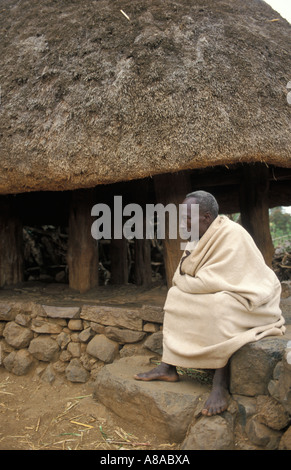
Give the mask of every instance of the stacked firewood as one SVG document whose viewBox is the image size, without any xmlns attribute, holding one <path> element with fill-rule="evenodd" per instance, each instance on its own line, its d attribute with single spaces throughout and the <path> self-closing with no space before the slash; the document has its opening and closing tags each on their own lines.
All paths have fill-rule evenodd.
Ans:
<svg viewBox="0 0 291 470">
<path fill-rule="evenodd" d="M 67 251 L 68 238 L 67 229 L 48 225 L 38 227 L 31 227 L 27 226 L 23 228 L 24 252 L 25 280 L 41 280 L 49 282 L 68 282 Z M 291 244 L 286 244 L 275 248 L 272 267 L 281 282 L 291 280 Z M 108 240 L 100 243 L 99 258 L 100 284 L 107 284 L 110 280 L 110 261 L 108 249 L 109 244 Z M 153 278 L 163 277 L 163 267 L 162 247 L 154 240 L 151 247 L 151 261 Z M 134 244 L 129 244 L 129 261 L 134 255 L 132 252 Z"/>
<path fill-rule="evenodd" d="M 275 250 L 272 267 L 280 281 L 287 281 L 291 279 L 291 244 L 288 246 L 277 247 Z"/>
<path fill-rule="evenodd" d="M 59 227 L 46 225 L 39 227 L 27 227 L 29 226 L 23 227 L 25 280 L 37 280 L 63 282 L 67 282 L 67 263 L 66 259 L 67 247 L 67 241 L 68 237 L 67 233 Z"/>
<path fill-rule="evenodd" d="M 50 225 L 37 226 L 39 227 L 25 226 L 23 229 L 24 251 L 24 259 L 25 281 L 33 281 L 56 282 L 68 283 L 68 272 L 67 257 L 68 237 L 67 228 L 63 228 Z M 110 283 L 111 275 L 110 246 L 110 240 L 99 240 L 99 282 L 101 286 Z M 152 278 L 153 282 L 162 280 L 164 276 L 164 267 L 162 241 L 155 239 L 151 241 L 151 258 Z M 128 245 L 128 266 L 129 270 L 128 281 L 135 283 L 134 272 L 133 266 L 135 257 L 133 240 L 129 240 Z"/>
</svg>

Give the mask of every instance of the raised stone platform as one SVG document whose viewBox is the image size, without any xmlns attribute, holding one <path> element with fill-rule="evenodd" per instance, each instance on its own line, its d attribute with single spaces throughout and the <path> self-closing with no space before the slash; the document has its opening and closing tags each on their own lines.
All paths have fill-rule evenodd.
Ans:
<svg viewBox="0 0 291 470">
<path fill-rule="evenodd" d="M 147 430 L 156 434 L 161 438 L 175 442 L 182 442 L 193 416 L 194 411 L 202 396 L 210 390 L 210 386 L 201 384 L 183 376 L 179 382 L 171 383 L 158 381 L 150 382 L 137 381 L 132 377 L 137 373 L 147 371 L 154 367 L 149 357 L 139 356 L 135 357 L 124 358 L 104 367 L 98 374 L 94 387 L 94 397 L 104 405 L 122 418 L 131 421 Z"/>
<path fill-rule="evenodd" d="M 291 328 L 289 325 L 285 337 L 270 337 L 245 346 L 233 356 L 231 363 L 230 389 L 232 393 L 228 410 L 219 416 L 205 417 L 201 415 L 202 408 L 210 390 L 210 385 L 205 385 L 182 375 L 180 382 L 174 383 L 137 381 L 133 378 L 136 373 L 149 370 L 154 367 L 149 357 L 134 357 L 124 358 L 104 367 L 97 376 L 94 388 L 94 397 L 121 418 L 131 421 L 158 435 L 173 442 L 180 443 L 183 450 L 217 450 L 266 449 L 291 448 L 291 415 L 291 399 L 289 383 L 291 384 L 291 365 L 287 361 L 288 344 L 291 339 Z M 281 380 L 280 387 L 284 392 L 278 400 L 278 381 Z"/>
<path fill-rule="evenodd" d="M 281 337 L 269 337 L 241 348 L 231 359 L 230 407 L 220 416 L 206 418 L 199 413 L 210 390 L 210 384 L 206 385 L 183 376 L 179 383 L 139 382 L 133 379 L 134 374 L 151 367 L 150 358 L 162 354 L 163 306 L 167 291 L 166 287 L 161 285 L 147 289 L 128 286 L 99 288 L 81 295 L 66 286 L 36 283 L 27 283 L 10 289 L 0 289 L 0 366 L 17 375 L 23 375 L 34 369 L 41 379 L 51 383 L 59 375 L 65 375 L 68 380 L 74 382 L 96 381 L 94 397 L 122 418 L 130 420 L 163 438 L 179 443 L 183 449 L 291 449 L 291 430 L 290 426 L 291 404 L 291 349 L 286 348 L 291 340 L 291 299 L 289 287 L 282 299 L 282 308 L 287 326 L 286 334 Z"/>
</svg>

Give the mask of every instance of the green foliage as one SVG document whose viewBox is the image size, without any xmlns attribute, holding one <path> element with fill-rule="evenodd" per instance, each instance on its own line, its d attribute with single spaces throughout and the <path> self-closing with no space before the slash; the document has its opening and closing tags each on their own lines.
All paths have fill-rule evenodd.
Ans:
<svg viewBox="0 0 291 470">
<path fill-rule="evenodd" d="M 275 247 L 279 245 L 291 243 L 291 215 L 283 210 L 282 207 L 277 207 L 270 209 L 269 215 L 270 223 L 270 230 L 273 242 Z"/>
<path fill-rule="evenodd" d="M 270 231 L 273 243 L 275 247 L 280 246 L 291 246 L 291 213 L 287 212 L 281 207 L 276 207 L 269 210 Z M 241 223 L 240 218 L 240 213 L 234 213 L 232 214 L 226 214 L 230 219 L 238 223 Z"/>
</svg>

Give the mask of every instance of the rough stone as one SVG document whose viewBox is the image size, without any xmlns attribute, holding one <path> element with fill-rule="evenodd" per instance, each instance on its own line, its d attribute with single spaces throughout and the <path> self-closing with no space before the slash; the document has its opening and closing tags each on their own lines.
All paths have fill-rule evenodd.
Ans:
<svg viewBox="0 0 291 470">
<path fill-rule="evenodd" d="M 83 328 L 83 324 L 82 320 L 78 319 L 70 319 L 68 323 L 68 328 L 73 331 L 81 331 Z"/>
<path fill-rule="evenodd" d="M 282 281 L 281 284 L 282 291 L 281 294 L 281 299 L 283 299 L 287 298 L 291 296 L 291 282 L 290 280 L 288 281 Z"/>
<path fill-rule="evenodd" d="M 67 349 L 63 350 L 60 354 L 59 359 L 64 362 L 69 362 L 71 360 L 72 356 L 70 352 Z"/>
<path fill-rule="evenodd" d="M 138 309 L 125 308 L 121 307 L 107 306 L 96 306 L 85 305 L 82 309 L 81 314 L 81 318 L 87 320 L 91 321 L 107 326 L 112 326 L 121 327 L 138 331 L 142 331 L 143 323 L 141 319 L 138 314 Z"/>
<path fill-rule="evenodd" d="M 122 344 L 129 343 L 135 343 L 139 341 L 143 340 L 146 335 L 146 333 L 127 329 L 123 329 L 115 327 L 106 327 L 105 330 L 105 335 L 110 339 L 118 342 Z"/>
<path fill-rule="evenodd" d="M 16 314 L 13 312 L 10 304 L 2 302 L 0 302 L 0 320 L 7 321 L 11 321 L 15 319 Z"/>
<path fill-rule="evenodd" d="M 233 396 L 238 405 L 239 417 L 239 421 L 240 425 L 244 427 L 249 417 L 256 413 L 256 398 L 237 395 Z"/>
<path fill-rule="evenodd" d="M 74 342 L 70 342 L 67 347 L 68 352 L 73 356 L 71 357 L 76 357 L 74 358 L 80 357 L 81 353 L 80 343 Z"/>
<path fill-rule="evenodd" d="M 276 365 L 273 372 L 273 378 L 276 380 L 278 380 L 283 372 L 284 372 L 284 366 L 283 361 L 281 361 L 276 364 Z"/>
<path fill-rule="evenodd" d="M 3 363 L 6 369 L 14 374 L 19 376 L 27 374 L 31 368 L 34 362 L 33 358 L 27 350 L 26 348 L 11 352 L 4 360 Z"/>
<path fill-rule="evenodd" d="M 11 303 L 11 312 L 10 312 L 14 319 L 19 314 L 26 314 L 30 316 L 33 314 L 34 303 L 30 301 L 16 301 L 12 302 Z"/>
<path fill-rule="evenodd" d="M 69 307 L 53 306 L 41 305 L 44 310 L 47 316 L 51 318 L 63 318 L 72 319 L 79 318 L 80 314 L 80 307 Z"/>
<path fill-rule="evenodd" d="M 140 315 L 143 320 L 147 322 L 151 322 L 158 323 L 162 324 L 164 319 L 164 311 L 163 307 L 161 307 L 153 305 L 143 305 L 141 309 L 140 310 Z"/>
<path fill-rule="evenodd" d="M 95 337 L 88 343 L 86 352 L 90 355 L 106 363 L 111 363 L 116 358 L 119 349 L 118 344 L 103 335 L 95 335 Z"/>
<path fill-rule="evenodd" d="M 79 359 L 75 358 L 70 361 L 70 362 L 65 371 L 67 379 L 72 382 L 77 382 L 84 383 L 88 380 L 89 376 L 89 374 L 87 370 L 83 367 Z"/>
<path fill-rule="evenodd" d="M 33 331 L 40 334 L 58 334 L 62 331 L 62 327 L 56 323 L 51 322 L 45 320 L 41 318 L 34 318 L 32 321 L 30 328 Z"/>
<path fill-rule="evenodd" d="M 29 326 L 31 319 L 30 315 L 21 313 L 18 313 L 15 318 L 15 322 L 20 325 L 25 327 Z"/>
<path fill-rule="evenodd" d="M 283 406 L 279 403 L 273 398 L 268 396 L 259 396 L 257 399 L 257 419 L 262 423 L 275 430 L 281 430 L 289 424 L 291 419 L 286 411 Z"/>
<path fill-rule="evenodd" d="M 39 360 L 46 362 L 55 361 L 58 350 L 59 352 L 59 347 L 56 341 L 49 336 L 41 335 L 41 336 L 34 338 L 30 343 L 28 350 L 31 354 Z"/>
<path fill-rule="evenodd" d="M 273 450 L 277 449 L 281 438 L 282 433 L 276 431 L 261 423 L 257 415 L 254 415 L 248 422 L 245 429 L 247 435 L 251 442 L 267 450 Z"/>
<path fill-rule="evenodd" d="M 100 324 L 101 323 L 96 323 L 92 321 L 90 323 L 89 321 L 91 329 L 95 332 L 93 333 L 98 333 L 98 335 L 104 335 L 105 331 L 105 326 Z"/>
<path fill-rule="evenodd" d="M 86 343 L 92 339 L 92 336 L 93 338 L 95 334 L 91 328 L 92 327 L 89 327 L 83 330 L 83 331 L 79 333 L 79 340 L 84 343 Z"/>
<path fill-rule="evenodd" d="M 32 339 L 33 335 L 32 331 L 28 328 L 23 327 L 19 325 L 13 321 L 8 323 L 4 329 L 3 335 L 7 343 L 17 349 L 21 349 L 27 347 Z"/>
<path fill-rule="evenodd" d="M 287 430 L 282 436 L 280 441 L 278 449 L 281 450 L 291 450 L 291 425 Z"/>
<path fill-rule="evenodd" d="M 154 333 L 147 338 L 144 344 L 145 347 L 154 352 L 160 355 L 162 354 L 163 348 L 163 332 L 161 331 L 157 331 L 159 332 Z"/>
<path fill-rule="evenodd" d="M 10 302 L 4 301 L 0 301 L 0 320 L 7 321 L 14 321 L 17 315 L 20 314 L 26 314 L 30 316 L 32 315 L 34 302 L 20 301 L 21 302 L 16 301 Z"/>
<path fill-rule="evenodd" d="M 280 303 L 280 307 L 282 311 L 282 313 L 285 319 L 285 321 L 289 323 L 290 325 L 291 319 L 291 296 L 287 297 L 289 298 L 283 298 Z"/>
<path fill-rule="evenodd" d="M 159 325 L 158 325 L 154 323 L 146 323 L 143 328 L 144 331 L 150 333 L 154 333 L 158 331 L 159 331 Z"/>
<path fill-rule="evenodd" d="M 123 358 L 103 367 L 97 375 L 93 394 L 96 399 L 118 416 L 143 427 L 143 429 L 156 434 L 161 438 L 170 440 L 172 442 L 181 442 L 185 437 L 189 425 L 192 419 L 193 413 L 201 395 L 209 391 L 209 386 L 191 380 L 183 376 L 180 381 L 175 383 L 163 382 L 148 382 L 138 381 L 133 378 L 135 374 L 152 369 L 152 365 L 147 357 L 140 356 L 128 358 Z"/>
<path fill-rule="evenodd" d="M 52 364 L 50 363 L 45 369 L 41 376 L 41 379 L 42 381 L 50 384 L 54 382 L 56 378 L 54 371 L 54 368 Z"/>
<path fill-rule="evenodd" d="M 269 337 L 246 345 L 240 349 L 232 356 L 231 365 L 230 390 L 232 394 L 237 394 L 250 396 L 263 395 L 268 393 L 268 384 L 272 377 L 275 366 L 282 358 L 287 342 L 284 336 L 280 337 Z"/>
<path fill-rule="evenodd" d="M 140 356 L 144 355 L 153 356 L 153 354 L 151 351 L 144 347 L 144 344 L 138 343 L 129 343 L 124 345 L 121 349 L 119 353 L 120 354 L 120 358 L 125 357 L 136 356 Z"/>
<path fill-rule="evenodd" d="M 72 342 L 79 342 L 79 333 L 74 332 L 74 334 L 73 332 L 70 336 Z"/>
<path fill-rule="evenodd" d="M 279 401 L 288 414 L 291 415 L 291 364 L 288 363 L 288 359 L 289 349 L 287 349 L 284 354 L 282 361 L 280 361 L 274 369 L 273 378 L 268 385 L 268 390 L 271 396 L 278 401 Z"/>
<path fill-rule="evenodd" d="M 181 450 L 234 450 L 234 441 L 233 430 L 227 421 L 222 416 L 205 417 L 201 417 L 196 423 L 192 425 L 186 437 L 181 446 Z"/>
<path fill-rule="evenodd" d="M 94 380 L 95 380 L 98 374 L 102 368 L 103 367 L 103 363 L 99 361 L 98 361 L 93 364 L 90 371 L 90 375 L 93 381 Z"/>
<path fill-rule="evenodd" d="M 80 357 L 80 361 L 83 366 L 86 370 L 90 371 L 96 362 L 98 362 L 98 359 L 94 358 L 85 352 L 86 353 L 82 353 Z"/>
<path fill-rule="evenodd" d="M 70 335 L 67 333 L 63 331 L 57 336 L 56 341 L 59 346 L 61 349 L 65 349 L 71 340 Z"/>
<path fill-rule="evenodd" d="M 98 334 L 104 334 L 105 330 L 105 326 L 95 322 L 91 321 L 90 324 L 90 328 L 91 326 L 92 331 Z"/>
<path fill-rule="evenodd" d="M 52 364 L 55 371 L 60 374 L 65 373 L 66 368 L 68 364 L 67 363 L 62 361 L 63 360 L 58 360 Z"/>
<path fill-rule="evenodd" d="M 5 327 L 7 323 L 5 322 L 1 322 L 0 320 L 0 337 L 3 337 L 3 332 Z"/>
<path fill-rule="evenodd" d="M 6 339 L 2 339 L 0 342 L 1 347 L 1 351 L 6 354 L 11 352 L 15 349 L 13 347 L 8 344 L 5 340 Z"/>
</svg>

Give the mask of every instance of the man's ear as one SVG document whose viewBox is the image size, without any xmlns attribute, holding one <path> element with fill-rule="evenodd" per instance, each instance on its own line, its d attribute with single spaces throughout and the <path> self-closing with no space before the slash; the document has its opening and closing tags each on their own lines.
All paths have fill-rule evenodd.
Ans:
<svg viewBox="0 0 291 470">
<path fill-rule="evenodd" d="M 204 215 L 207 221 L 210 221 L 212 218 L 211 214 L 209 213 L 211 212 L 206 211 Z"/>
</svg>

